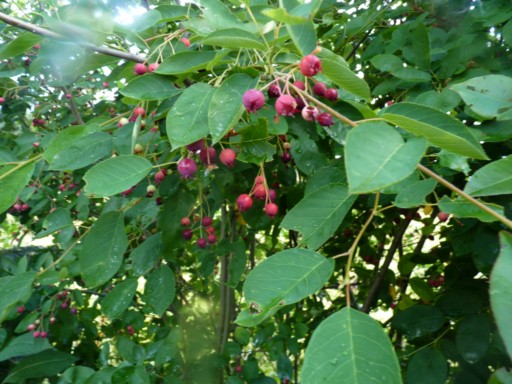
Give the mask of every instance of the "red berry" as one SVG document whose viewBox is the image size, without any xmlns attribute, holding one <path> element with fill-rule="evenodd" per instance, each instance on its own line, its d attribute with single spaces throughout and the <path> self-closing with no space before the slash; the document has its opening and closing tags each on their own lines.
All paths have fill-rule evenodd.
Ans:
<svg viewBox="0 0 512 384">
<path fill-rule="evenodd" d="M 202 163 L 206 165 L 215 163 L 216 159 L 216 150 L 212 147 L 204 147 L 200 150 L 199 157 Z"/>
<path fill-rule="evenodd" d="M 254 183 L 257 184 L 264 184 L 265 180 L 264 176 L 259 175 L 259 176 L 256 177 Z"/>
<path fill-rule="evenodd" d="M 247 194 L 242 194 L 240 195 L 239 195 L 236 201 L 236 203 L 241 211 L 245 211 L 250 209 L 252 206 L 253 202 L 251 197 Z"/>
<path fill-rule="evenodd" d="M 265 188 L 264 184 L 257 184 L 254 189 L 253 192 L 254 197 L 260 200 L 265 200 L 267 196 L 267 192 Z"/>
<path fill-rule="evenodd" d="M 273 202 L 277 199 L 277 194 L 275 190 L 273 189 L 269 189 L 268 193 L 270 201 Z"/>
<path fill-rule="evenodd" d="M 437 218 L 438 218 L 440 222 L 446 222 L 449 218 L 449 214 L 445 212 L 440 212 L 437 214 Z"/>
<path fill-rule="evenodd" d="M 255 112 L 262 108 L 265 102 L 264 94 L 260 90 L 254 89 L 250 89 L 244 93 L 242 100 L 244 106 L 248 112 Z"/>
<path fill-rule="evenodd" d="M 305 91 L 305 86 L 304 82 L 300 81 L 294 81 L 293 85 L 301 90 Z"/>
<path fill-rule="evenodd" d="M 184 37 L 179 40 L 188 48 L 189 46 L 190 48 L 191 43 L 190 43 L 189 39 L 188 39 Z"/>
<path fill-rule="evenodd" d="M 38 121 L 38 125 L 42 126 L 47 122 L 43 119 L 39 119 Z"/>
<path fill-rule="evenodd" d="M 186 179 L 190 178 L 194 176 L 197 170 L 197 166 L 195 162 L 191 159 L 187 158 L 180 160 L 177 167 L 178 171 L 182 177 Z"/>
<path fill-rule="evenodd" d="M 24 306 L 21 306 L 17 307 L 17 313 L 21 314 L 22 313 L 25 311 L 25 307 Z"/>
<path fill-rule="evenodd" d="M 286 164 L 287 163 L 291 161 L 292 159 L 292 157 L 290 153 L 286 151 L 287 152 L 283 152 L 281 156 L 282 161 Z"/>
<path fill-rule="evenodd" d="M 272 218 L 273 218 L 277 215 L 278 211 L 278 207 L 276 204 L 272 203 L 267 203 L 264 208 L 266 215 Z"/>
<path fill-rule="evenodd" d="M 216 238 L 215 234 L 210 234 L 207 236 L 207 240 L 209 244 L 215 244 L 217 242 L 217 238 Z"/>
<path fill-rule="evenodd" d="M 71 99 L 72 98 L 72 94 L 68 93 L 64 96 L 68 99 Z"/>
<path fill-rule="evenodd" d="M 146 73 L 147 72 L 147 68 L 144 64 L 140 63 L 136 63 L 134 67 L 134 73 L 138 75 L 142 75 Z"/>
<path fill-rule="evenodd" d="M 39 142 L 35 142 L 32 144 L 34 148 L 38 148 L 40 146 Z"/>
<path fill-rule="evenodd" d="M 197 141 L 187 145 L 186 147 L 190 152 L 194 152 L 194 153 L 200 150 L 204 147 L 204 139 L 201 139 Z"/>
<path fill-rule="evenodd" d="M 186 217 L 183 217 L 181 220 L 181 225 L 185 227 L 186 227 L 191 225 L 191 221 L 190 218 Z"/>
<path fill-rule="evenodd" d="M 205 228 L 205 229 L 208 235 L 209 234 L 214 234 L 215 232 L 215 228 L 213 226 L 209 226 Z"/>
<path fill-rule="evenodd" d="M 210 227 L 212 225 L 213 221 L 211 217 L 207 216 L 206 216 L 202 218 L 202 226 L 205 227 Z"/>
<path fill-rule="evenodd" d="M 45 331 L 41 331 L 39 337 L 42 338 L 46 338 L 47 336 L 47 332 Z"/>
<path fill-rule="evenodd" d="M 321 82 L 317 82 L 314 86 L 313 91 L 317 96 L 324 96 L 325 92 L 327 89 L 327 87 L 325 83 Z"/>
<path fill-rule="evenodd" d="M 277 98 L 275 105 L 276 112 L 281 115 L 286 116 L 291 116 L 294 114 L 295 110 L 297 107 L 297 103 L 295 98 L 289 95 L 285 94 Z"/>
<path fill-rule="evenodd" d="M 38 50 L 40 49 L 41 45 L 38 43 L 34 45 L 33 48 L 33 49 Z"/>
<path fill-rule="evenodd" d="M 322 126 L 326 126 L 328 127 L 332 125 L 333 123 L 332 117 L 329 113 L 325 112 L 320 114 L 319 114 L 317 118 L 318 123 Z"/>
<path fill-rule="evenodd" d="M 309 121 L 315 121 L 317 118 L 319 114 L 318 110 L 316 107 L 309 105 L 303 108 L 301 113 L 304 120 Z"/>
<path fill-rule="evenodd" d="M 140 115 L 144 117 L 145 115 L 146 117 L 146 111 L 141 107 L 136 107 L 133 111 L 133 116 L 136 118 Z"/>
<path fill-rule="evenodd" d="M 313 55 L 306 55 L 302 60 L 299 65 L 301 73 L 305 76 L 309 77 L 312 76 L 316 75 L 317 73 L 321 71 L 321 63 L 319 58 Z"/>
<path fill-rule="evenodd" d="M 163 181 L 166 175 L 167 174 L 163 171 L 165 170 L 160 170 L 155 173 L 154 178 L 155 182 L 159 183 Z"/>
<path fill-rule="evenodd" d="M 243 367 L 241 366 L 236 366 L 236 368 L 235 368 L 238 373 L 242 372 L 243 371 Z"/>
<path fill-rule="evenodd" d="M 207 244 L 207 240 L 204 238 L 199 238 L 196 243 L 199 248 L 205 248 Z"/>
<path fill-rule="evenodd" d="M 153 72 L 159 67 L 159 63 L 155 63 L 157 62 L 149 64 L 148 69 L 149 72 Z"/>
<path fill-rule="evenodd" d="M 229 148 L 224 148 L 221 152 L 219 157 L 221 162 L 222 163 L 229 168 L 231 168 L 234 166 L 236 159 L 236 155 L 235 151 Z"/>
<path fill-rule="evenodd" d="M 269 98 L 276 98 L 280 96 L 281 92 L 279 86 L 275 84 L 271 84 L 273 85 L 270 85 L 267 91 L 267 94 Z"/>
<path fill-rule="evenodd" d="M 35 338 L 39 338 L 41 334 L 42 333 L 38 331 L 34 331 L 36 332 L 33 332 L 33 337 Z"/>
<path fill-rule="evenodd" d="M 298 110 L 302 110 L 306 105 L 303 98 L 299 96 L 298 95 L 295 99 L 297 105 L 296 109 Z"/>
<path fill-rule="evenodd" d="M 186 229 L 182 231 L 182 237 L 186 240 L 187 240 L 191 239 L 193 235 L 193 231 L 190 229 Z"/>
<path fill-rule="evenodd" d="M 109 83 L 107 82 L 103 82 L 103 84 L 102 84 L 104 88 L 108 88 L 109 87 Z"/>
<path fill-rule="evenodd" d="M 327 99 L 331 101 L 336 101 L 338 98 L 338 94 L 337 90 L 333 88 L 330 88 L 325 91 L 324 96 Z"/>
</svg>

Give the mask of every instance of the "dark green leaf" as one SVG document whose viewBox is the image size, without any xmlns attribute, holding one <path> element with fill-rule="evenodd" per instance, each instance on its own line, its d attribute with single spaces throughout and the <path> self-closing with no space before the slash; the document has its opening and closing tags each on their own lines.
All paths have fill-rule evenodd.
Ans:
<svg viewBox="0 0 512 384">
<path fill-rule="evenodd" d="M 133 273 L 139 276 L 144 274 L 152 268 L 157 262 L 160 258 L 161 254 L 162 240 L 162 235 L 160 232 L 153 235 L 147 239 L 140 245 L 137 248 L 133 249 L 130 255 L 130 259 L 132 260 L 132 267 Z"/>
<path fill-rule="evenodd" d="M 143 76 L 137 77 L 120 90 L 120 93 L 126 96 L 134 99 L 148 101 L 166 99 L 176 95 L 181 92 L 180 90 L 175 87 L 171 78 L 153 73 Z"/>
<path fill-rule="evenodd" d="M 464 191 L 473 196 L 483 196 L 507 194 L 512 194 L 512 174 L 510 171 L 512 168 L 512 156 L 498 160 L 497 160 L 478 169 L 471 177 L 469 181 L 466 185 Z"/>
<path fill-rule="evenodd" d="M 2 213 L 11 207 L 17 200 L 20 193 L 30 180 L 34 171 L 35 166 L 35 162 L 29 162 L 27 163 L 21 163 L 17 165 L 7 165 L 0 167 L 0 189 L 2 192 L 0 195 L 0 213 Z"/>
<path fill-rule="evenodd" d="M 411 359 L 407 367 L 406 378 L 406 382 L 410 384 L 445 384 L 448 374 L 448 364 L 442 352 L 441 352 L 430 347 L 427 348 L 423 349 L 416 352 Z"/>
<path fill-rule="evenodd" d="M 36 273 L 31 271 L 24 272 L 15 276 L 6 276 L 0 278 L 0 324 L 5 320 L 11 310 L 15 308 L 16 306 L 24 304 L 30 297 L 33 291 L 33 287 L 32 286 Z"/>
<path fill-rule="evenodd" d="M 456 342 L 458 350 L 462 356 L 468 363 L 473 364 L 480 360 L 485 354 L 490 344 L 491 336 L 491 324 L 488 314 L 477 314 L 465 318 L 457 325 Z"/>
<path fill-rule="evenodd" d="M 423 337 L 432 333 L 440 329 L 444 322 L 443 314 L 440 310 L 432 306 L 422 305 L 414 305 L 401 312 L 398 312 L 393 319 L 392 324 L 393 327 L 402 333 L 411 340 Z"/>
<path fill-rule="evenodd" d="M 32 333 L 29 332 L 14 338 L 9 341 L 9 343 L 0 350 L 0 361 L 2 361 L 16 357 L 31 355 L 52 348 L 47 339 L 35 338 L 33 337 Z"/>
<path fill-rule="evenodd" d="M 4 44 L 0 50 L 0 60 L 6 59 L 10 59 L 17 55 L 24 54 L 31 50 L 32 47 L 38 43 L 44 40 L 43 36 L 30 32 L 26 32 L 21 34 L 15 39 L 6 44 Z"/>
<path fill-rule="evenodd" d="M 206 68 L 209 63 L 216 57 L 217 53 L 216 51 L 185 51 L 183 52 L 179 52 L 169 57 L 163 61 L 155 71 L 157 73 L 167 75 L 174 75 L 194 72 L 198 70 Z"/>
<path fill-rule="evenodd" d="M 148 276 L 145 287 L 143 299 L 148 307 L 148 310 L 158 316 L 162 316 L 174 299 L 175 293 L 175 279 L 173 271 L 167 265 L 163 265 L 155 270 Z"/>
<path fill-rule="evenodd" d="M 116 319 L 120 317 L 131 304 L 137 288 L 137 278 L 130 278 L 117 284 L 105 297 L 101 302 L 102 313 L 110 319 Z"/>
<path fill-rule="evenodd" d="M 225 29 L 218 30 L 208 35 L 202 42 L 206 45 L 214 45 L 226 48 L 237 49 L 254 49 L 265 50 L 265 46 L 259 37 L 243 29 L 233 28 Z"/>
<path fill-rule="evenodd" d="M 100 125 L 96 124 L 89 124 L 91 125 L 75 126 L 67 127 L 66 129 L 58 133 L 53 139 L 45 150 L 43 154 L 43 158 L 48 162 L 52 162 L 55 156 L 68 148 L 75 142 L 82 138 L 97 132 L 102 129 Z"/>
</svg>

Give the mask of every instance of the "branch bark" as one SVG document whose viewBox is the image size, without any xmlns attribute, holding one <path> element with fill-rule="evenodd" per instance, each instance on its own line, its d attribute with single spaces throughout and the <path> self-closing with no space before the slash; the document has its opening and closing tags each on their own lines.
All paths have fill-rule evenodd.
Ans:
<svg viewBox="0 0 512 384">
<path fill-rule="evenodd" d="M 8 24 L 48 38 L 59 40 L 69 40 L 64 36 L 62 35 L 28 22 L 16 18 L 0 12 L 0 20 Z M 144 57 L 134 54 L 117 50 L 111 48 L 100 46 L 96 46 L 90 43 L 77 41 L 77 44 L 89 50 L 103 54 L 116 57 L 130 61 L 142 63 L 146 60 Z"/>
</svg>

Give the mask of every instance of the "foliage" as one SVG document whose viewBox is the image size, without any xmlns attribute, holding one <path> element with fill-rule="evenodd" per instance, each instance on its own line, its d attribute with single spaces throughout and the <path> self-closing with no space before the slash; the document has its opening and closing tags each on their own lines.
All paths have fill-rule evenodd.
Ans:
<svg viewBox="0 0 512 384">
<path fill-rule="evenodd" d="M 181 6 L 155 1 L 128 26 L 115 21 L 116 10 L 131 4 L 113 1 L 65 3 L 20 1 L 2 10 L 0 60 L 0 222 L 20 242 L 24 235 L 50 239 L 52 248 L 26 254 L 11 250 L 0 258 L 0 377 L 4 382 L 107 383 L 338 383 L 342 381 L 389 383 L 510 383 L 512 332 L 510 328 L 512 196 L 510 141 L 512 137 L 510 50 L 512 42 L 512 5 L 506 0 L 408 1 L 239 1 L 203 0 Z M 8 17 L 22 18 L 42 29 L 24 30 Z M 274 105 L 279 93 L 293 95 L 288 113 L 284 99 Z M 236 151 L 236 162 L 228 161 L 227 147 Z"/>
</svg>

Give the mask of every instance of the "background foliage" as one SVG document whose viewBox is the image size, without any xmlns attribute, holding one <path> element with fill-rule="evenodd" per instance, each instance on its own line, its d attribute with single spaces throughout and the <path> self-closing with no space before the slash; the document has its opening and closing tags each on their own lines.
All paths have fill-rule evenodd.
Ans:
<svg viewBox="0 0 512 384">
<path fill-rule="evenodd" d="M 236 1 L 205 0 L 183 5 L 163 1 L 142 3 L 147 12 L 136 14 L 133 2 L 120 1 L 55 3 L 19 0 L 2 4 L 0 63 L 0 204 L 3 238 L 14 238 L 0 256 L 0 377 L 4 383 L 38 383 L 44 378 L 56 383 L 372 383 L 510 383 L 512 264 L 511 84 L 512 5 L 507 0 L 407 1 Z M 327 126 L 295 116 L 278 116 L 270 95 L 261 110 L 248 114 L 241 101 L 245 92 L 256 87 L 266 93 L 271 84 L 333 116 L 333 125 Z M 322 71 L 313 78 L 301 75 L 297 64 L 313 51 L 321 61 Z M 17 249 L 25 237 L 52 239 L 48 248 Z M 193 159 L 198 171 L 189 178 L 181 177 L 176 165 L 185 158 Z M 317 80 L 338 91 L 338 98 L 329 100 L 312 91 Z M 238 156 L 234 167 L 218 161 L 222 148 L 232 148 Z M 235 203 L 239 194 L 253 194 L 253 208 L 240 211 Z M 11 16 L 44 28 L 36 34 L 15 26 Z M 273 218 L 262 210 L 269 199 L 272 188 L 279 211 Z M 137 76 L 134 63 L 160 64 L 154 71 Z M 128 26 L 115 20 L 121 7 L 135 15 Z M 257 200 L 255 176 L 264 176 L 263 200 Z"/>
</svg>

